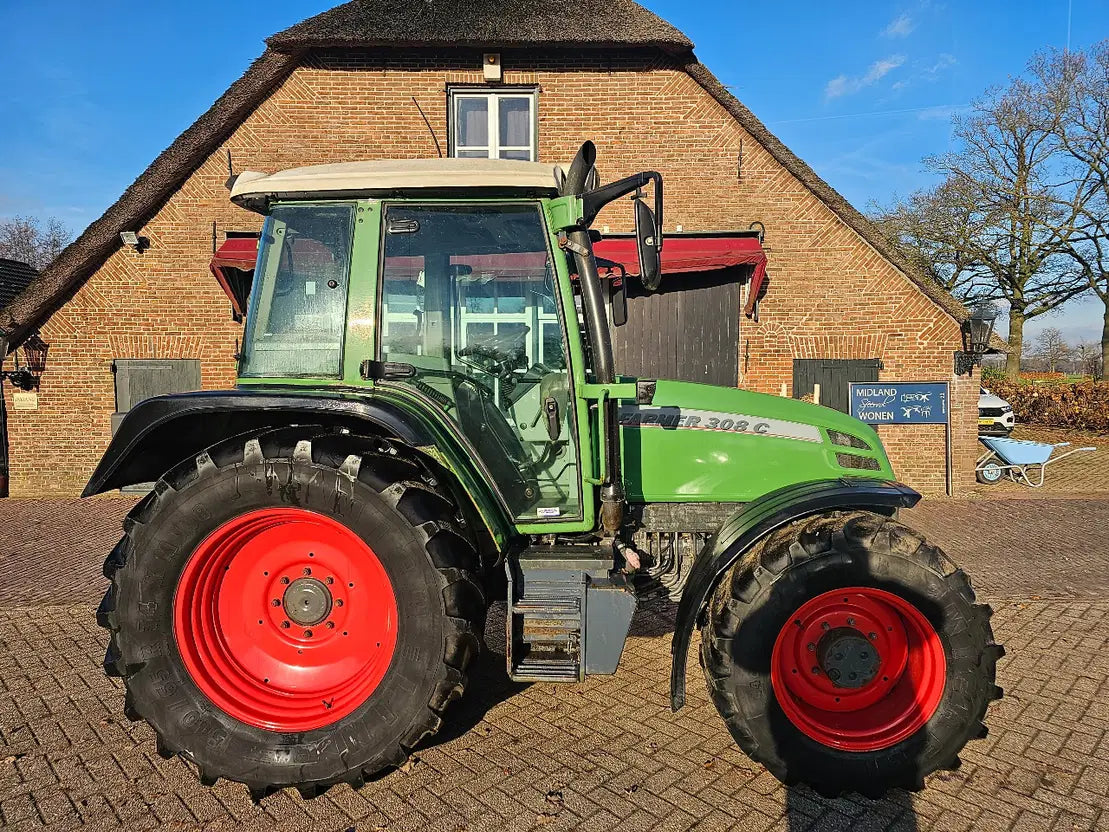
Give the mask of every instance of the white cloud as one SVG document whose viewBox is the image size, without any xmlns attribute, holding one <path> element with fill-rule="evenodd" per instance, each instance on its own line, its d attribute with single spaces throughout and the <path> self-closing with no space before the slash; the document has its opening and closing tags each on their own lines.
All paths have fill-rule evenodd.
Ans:
<svg viewBox="0 0 1109 832">
<path fill-rule="evenodd" d="M 902 13 L 888 24 L 881 32 L 882 36 L 889 38 L 904 37 L 910 34 L 915 28 L 915 24 L 911 17 L 906 13 Z"/>
<path fill-rule="evenodd" d="M 831 99 L 858 92 L 876 83 L 892 71 L 905 63 L 905 55 L 893 55 L 873 63 L 864 75 L 851 77 L 842 74 L 830 80 L 827 84 L 825 90 L 825 98 Z"/>
<path fill-rule="evenodd" d="M 933 62 L 914 61 L 909 75 L 900 79 L 891 86 L 892 91 L 899 92 L 917 83 L 932 83 L 937 81 L 952 67 L 958 63 L 957 59 L 949 53 L 940 53 Z"/>
</svg>

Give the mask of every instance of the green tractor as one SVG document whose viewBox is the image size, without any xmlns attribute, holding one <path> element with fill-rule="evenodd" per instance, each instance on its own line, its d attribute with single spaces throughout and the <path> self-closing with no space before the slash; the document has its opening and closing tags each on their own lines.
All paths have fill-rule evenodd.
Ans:
<svg viewBox="0 0 1109 832">
<path fill-rule="evenodd" d="M 925 774 L 954 766 L 965 743 L 983 734 L 987 704 L 1000 696 L 989 607 L 977 603 L 968 578 L 940 550 L 894 518 L 921 496 L 897 481 L 876 432 L 848 415 L 804 402 L 729 388 L 617 375 L 608 313 L 623 300 L 598 273 L 591 225 L 604 205 L 631 198 L 642 281 L 648 291 L 660 284 L 662 177 L 651 171 L 599 186 L 592 143 L 585 143 L 569 170 L 531 162 L 457 159 L 337 164 L 232 178 L 231 200 L 265 216 L 252 285 L 236 289 L 248 310 L 235 390 L 155 397 L 130 410 L 85 490 L 86 496 L 138 483 L 156 482 L 124 522 L 124 536 L 104 564 L 110 584 L 97 618 L 111 633 L 104 667 L 125 681 L 127 716 L 151 723 L 162 755 L 186 757 L 210 784 L 220 777 L 245 783 L 256 798 L 286 786 L 311 796 L 340 781 L 355 785 L 403 762 L 420 740 L 437 732 L 482 646 L 487 607 L 505 598 L 507 674 L 522 682 L 575 682 L 616 671 L 639 596 L 665 593 L 678 603 L 672 649 L 671 706 L 684 704 L 687 657 L 695 629 L 709 694 L 740 747 L 787 784 L 807 783 L 823 794 L 921 788 Z"/>
</svg>

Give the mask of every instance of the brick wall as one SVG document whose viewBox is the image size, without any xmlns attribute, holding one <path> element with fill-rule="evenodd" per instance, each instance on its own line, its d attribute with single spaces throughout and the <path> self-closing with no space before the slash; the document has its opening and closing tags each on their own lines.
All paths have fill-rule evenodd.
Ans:
<svg viewBox="0 0 1109 832">
<path fill-rule="evenodd" d="M 225 149 L 231 149 L 236 168 L 269 171 L 309 164 L 372 158 L 433 157 L 436 147 L 412 99 L 419 101 L 444 149 L 447 143 L 446 85 L 481 83 L 480 54 L 458 53 L 423 62 L 385 52 L 364 58 L 322 53 L 306 60 L 194 173 L 140 231 L 152 241 L 147 252 L 117 251 L 42 329 L 52 349 L 36 412 L 10 411 L 12 495 L 77 493 L 110 440 L 109 417 L 115 407 L 111 361 L 116 358 L 200 358 L 205 388 L 227 387 L 234 382 L 234 340 L 242 330 L 230 320 L 228 303 L 208 271 L 213 220 L 221 230 L 257 229 L 260 218 L 231 205 L 227 199 Z M 776 162 L 690 77 L 664 59 L 635 54 L 565 57 L 504 53 L 505 83 L 539 85 L 539 159 L 567 163 L 584 138 L 598 143 L 602 178 L 609 180 L 642 169 L 660 169 L 667 183 L 667 229 L 681 223 L 687 231 L 744 228 L 757 219 L 766 225 L 773 283 L 759 322 L 741 325 L 741 385 L 773 394 L 791 383 L 793 357 L 883 358 L 883 380 L 949 380 L 958 326 Z M 886 427 L 881 433 L 901 477 L 932 494 L 944 488 L 942 431 L 934 428 Z M 978 382 L 963 381 L 954 386 L 957 489 L 971 483 Z M 630 212 L 624 203 L 609 208 L 598 223 L 630 231 Z"/>
</svg>

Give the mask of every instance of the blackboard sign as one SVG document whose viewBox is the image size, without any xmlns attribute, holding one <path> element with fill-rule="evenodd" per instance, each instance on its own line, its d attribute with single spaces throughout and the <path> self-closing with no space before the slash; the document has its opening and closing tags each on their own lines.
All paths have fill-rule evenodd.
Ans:
<svg viewBox="0 0 1109 832">
<path fill-rule="evenodd" d="M 850 412 L 852 416 L 870 424 L 945 424 L 949 423 L 948 384 L 944 382 L 933 383 L 901 382 L 867 382 L 850 384 Z"/>
</svg>

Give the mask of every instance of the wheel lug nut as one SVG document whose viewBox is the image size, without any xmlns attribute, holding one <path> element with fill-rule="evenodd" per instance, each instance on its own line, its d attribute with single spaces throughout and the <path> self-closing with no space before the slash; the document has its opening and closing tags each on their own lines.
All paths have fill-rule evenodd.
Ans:
<svg viewBox="0 0 1109 832">
<path fill-rule="evenodd" d="M 826 631 L 830 629 L 830 624 L 827 622 L 822 622 L 821 626 L 823 630 L 825 630 Z"/>
<path fill-rule="evenodd" d="M 307 638 L 311 638 L 313 634 L 311 630 L 305 630 L 303 634 Z"/>
<path fill-rule="evenodd" d="M 311 568 L 307 567 L 306 566 L 303 570 L 303 574 L 307 576 L 307 575 L 311 575 Z"/>
<path fill-rule="evenodd" d="M 334 629 L 335 625 L 334 622 L 328 621 L 326 624 L 326 628 L 329 629 Z"/>
<path fill-rule="evenodd" d="M 847 624 L 852 627 L 855 626 L 855 622 L 856 623 L 854 618 L 848 618 L 847 620 Z"/>
<path fill-rule="evenodd" d="M 345 602 L 341 599 L 337 599 L 336 598 L 335 603 L 337 607 L 343 607 Z"/>
<path fill-rule="evenodd" d="M 277 607 L 281 606 L 281 600 L 279 599 L 273 599 L 271 603 L 272 607 Z"/>
<path fill-rule="evenodd" d="M 820 670 L 818 666 L 812 666 L 811 670 L 813 674 L 819 674 Z"/>
<path fill-rule="evenodd" d="M 870 640 L 874 640 L 877 638 L 877 634 L 875 632 L 871 632 L 867 635 Z"/>
<path fill-rule="evenodd" d="M 326 582 L 329 586 L 330 585 L 334 583 L 334 578 L 330 576 L 326 578 Z"/>
<path fill-rule="evenodd" d="M 284 629 L 288 629 L 290 626 L 290 622 L 286 620 L 282 621 L 280 626 Z"/>
<path fill-rule="evenodd" d="M 816 647 L 815 643 L 808 643 L 807 646 L 807 650 L 811 652 L 815 651 Z"/>
<path fill-rule="evenodd" d="M 290 583 L 290 579 L 284 576 L 280 579 L 280 583 L 285 584 L 287 584 L 286 585 Z"/>
</svg>

